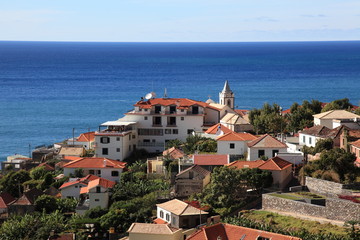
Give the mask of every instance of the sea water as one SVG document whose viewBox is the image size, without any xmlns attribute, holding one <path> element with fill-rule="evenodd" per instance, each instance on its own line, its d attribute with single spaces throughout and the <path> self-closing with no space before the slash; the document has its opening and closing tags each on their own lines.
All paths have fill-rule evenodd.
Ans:
<svg viewBox="0 0 360 240">
<path fill-rule="evenodd" d="M 276 42 L 254 43 L 106 43 L 62 42 L 0 42 L 0 160 L 4 160 L 6 156 L 16 153 L 28 155 L 30 149 L 43 144 L 48 145 L 72 137 L 72 131 L 75 127 L 75 135 L 91 130 L 96 130 L 101 123 L 119 118 L 147 93 L 153 91 L 161 98 L 166 87 L 168 97 L 182 97 L 205 101 L 210 98 L 218 102 L 218 93 L 222 90 L 225 80 L 229 81 L 230 86 L 235 95 L 235 105 L 241 109 L 250 109 L 262 106 L 264 102 L 279 103 L 285 110 L 294 102 L 315 99 L 325 102 L 347 97 L 354 104 L 359 104 L 360 96 L 360 42 Z"/>
</svg>

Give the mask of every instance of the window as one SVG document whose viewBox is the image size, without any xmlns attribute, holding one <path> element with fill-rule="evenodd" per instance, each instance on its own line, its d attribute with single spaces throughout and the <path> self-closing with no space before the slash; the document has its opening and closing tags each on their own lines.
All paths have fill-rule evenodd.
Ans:
<svg viewBox="0 0 360 240">
<path fill-rule="evenodd" d="M 132 139 L 135 139 L 137 137 L 134 135 L 132 135 Z"/>
<path fill-rule="evenodd" d="M 106 144 L 110 143 L 110 138 L 108 137 L 101 137 L 100 140 L 101 143 Z"/>
<path fill-rule="evenodd" d="M 119 152 L 120 152 L 120 148 L 116 148 L 116 151 Z"/>
<path fill-rule="evenodd" d="M 303 143 L 307 142 L 306 141 L 306 139 L 304 135 L 303 137 Z"/>
<path fill-rule="evenodd" d="M 129 145 L 129 151 L 131 151 L 131 145 Z"/>
<path fill-rule="evenodd" d="M 136 144 L 133 144 L 133 151 L 137 150 L 136 149 Z"/>
<path fill-rule="evenodd" d="M 116 141 L 120 141 L 120 137 L 118 137 L 117 136 Z"/>
<path fill-rule="evenodd" d="M 168 117 L 167 120 L 167 125 L 171 126 L 175 126 L 176 124 L 176 117 Z"/>
<path fill-rule="evenodd" d="M 194 174 L 191 170 L 189 173 L 189 179 L 193 179 L 194 178 Z"/>
<path fill-rule="evenodd" d="M 150 141 L 150 139 L 143 139 L 143 142 L 149 143 Z"/>
<path fill-rule="evenodd" d="M 97 170 L 98 175 L 100 176 L 101 174 L 101 170 Z"/>
<path fill-rule="evenodd" d="M 258 158 L 263 157 L 261 156 L 265 156 L 265 150 L 258 150 Z"/>
<path fill-rule="evenodd" d="M 235 144 L 234 143 L 230 143 L 230 149 L 234 149 L 235 148 Z"/>
<path fill-rule="evenodd" d="M 146 116 L 145 115 L 144 120 L 148 120 L 148 117 Z"/>
<path fill-rule="evenodd" d="M 173 225 L 177 224 L 176 223 L 176 219 L 177 218 L 173 217 L 172 222 Z"/>
<path fill-rule="evenodd" d="M 199 114 L 199 107 L 197 106 L 193 106 L 192 109 L 192 114 Z"/>
<path fill-rule="evenodd" d="M 95 174 L 94 170 L 89 170 L 89 174 L 95 175 L 93 174 Z"/>
<path fill-rule="evenodd" d="M 184 109 L 181 109 L 181 112 L 184 112 Z"/>
<path fill-rule="evenodd" d="M 75 188 L 78 188 L 78 185 L 75 185 Z"/>
<path fill-rule="evenodd" d="M 131 135 L 129 135 L 129 140 L 131 140 Z"/>
<path fill-rule="evenodd" d="M 187 132 L 187 134 L 193 134 L 191 133 L 195 130 L 191 129 L 188 129 Z"/>
<path fill-rule="evenodd" d="M 270 238 L 258 236 L 256 240 L 270 240 Z"/>
<path fill-rule="evenodd" d="M 176 113 L 176 106 L 172 105 L 171 107 L 170 105 L 170 114 Z"/>
<path fill-rule="evenodd" d="M 170 216 L 167 212 L 166 217 L 166 221 L 168 221 L 169 223 L 170 219 Z"/>
<path fill-rule="evenodd" d="M 312 139 L 313 138 L 309 137 L 309 144 L 312 144 Z"/>
<path fill-rule="evenodd" d="M 154 136 L 162 136 L 163 134 L 163 129 L 138 129 L 138 133 L 139 135 Z"/>
<path fill-rule="evenodd" d="M 272 157 L 275 157 L 276 155 L 279 151 L 280 150 L 272 150 Z"/>
<path fill-rule="evenodd" d="M 181 117 L 181 121 L 184 121 L 184 117 Z"/>
<path fill-rule="evenodd" d="M 161 209 L 160 214 L 160 218 L 164 218 L 164 213 Z"/>
<path fill-rule="evenodd" d="M 102 155 L 108 155 L 108 148 L 102 148 Z"/>
<path fill-rule="evenodd" d="M 161 112 L 161 106 L 155 106 L 155 113 L 157 114 Z"/>
<path fill-rule="evenodd" d="M 117 171 L 112 171 L 111 174 L 112 177 L 116 177 L 119 176 L 119 172 Z"/>
<path fill-rule="evenodd" d="M 161 117 L 153 117 L 153 125 L 162 125 Z"/>
<path fill-rule="evenodd" d="M 99 199 L 95 199 L 96 203 L 97 202 L 101 201 Z"/>
<path fill-rule="evenodd" d="M 102 187 L 98 186 L 96 188 L 96 193 L 101 193 L 101 188 Z"/>
<path fill-rule="evenodd" d="M 178 129 L 173 129 L 173 134 L 178 134 Z"/>
<path fill-rule="evenodd" d="M 165 134 L 171 134 L 171 129 L 165 129 Z"/>
</svg>

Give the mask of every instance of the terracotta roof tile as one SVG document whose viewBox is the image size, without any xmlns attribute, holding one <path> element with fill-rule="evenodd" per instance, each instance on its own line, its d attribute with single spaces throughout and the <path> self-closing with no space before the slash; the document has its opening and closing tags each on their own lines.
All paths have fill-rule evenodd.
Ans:
<svg viewBox="0 0 360 240">
<path fill-rule="evenodd" d="M 261 165 L 260 164 L 259 169 L 266 170 L 282 170 L 286 168 L 291 167 L 292 165 L 291 163 L 281 158 L 276 156 L 266 161 Z"/>
<path fill-rule="evenodd" d="M 165 224 L 160 224 L 142 223 L 132 223 L 132 224 L 128 230 L 127 232 L 132 233 L 152 234 L 159 234 L 164 235 L 162 234 L 170 235 L 175 234 L 173 233 L 177 231 L 180 229 L 171 228 L 169 225 Z"/>
<path fill-rule="evenodd" d="M 81 158 L 81 159 L 74 161 L 71 162 L 65 165 L 64 164 L 64 168 L 125 168 L 126 163 L 121 161 L 113 160 L 105 158 Z"/>
<path fill-rule="evenodd" d="M 156 224 L 169 224 L 167 222 L 159 218 L 157 218 L 152 221 Z"/>
<path fill-rule="evenodd" d="M 192 215 L 204 214 L 208 214 L 208 213 L 204 211 L 194 207 L 189 204 L 184 202 L 177 199 L 172 199 L 174 200 L 171 200 L 161 204 L 157 204 L 156 206 L 161 208 L 174 214 L 179 216 Z"/>
<path fill-rule="evenodd" d="M 358 148 L 360 148 L 360 139 L 356 141 L 351 143 L 350 144 Z"/>
<path fill-rule="evenodd" d="M 111 181 L 103 178 L 99 178 L 94 180 L 93 180 L 88 183 L 88 188 L 89 190 L 97 186 L 100 186 L 104 188 L 110 188 L 115 187 L 113 186 L 117 183 L 113 181 Z"/>
<path fill-rule="evenodd" d="M 235 167 L 239 169 L 248 168 L 256 168 L 266 162 L 263 160 L 257 160 L 255 161 L 235 161 L 229 164 L 226 165 L 229 167 Z"/>
<path fill-rule="evenodd" d="M 216 240 L 220 239 L 225 240 L 237 240 L 241 239 L 248 240 L 256 240 L 260 237 L 279 240 L 302 240 L 299 238 L 285 235 L 254 229 L 237 226 L 229 224 L 218 223 L 211 226 L 202 228 L 188 237 L 187 240 Z"/>
<path fill-rule="evenodd" d="M 163 152 L 163 156 L 169 155 L 171 159 L 176 159 L 183 158 L 185 156 L 184 152 L 179 149 L 178 149 L 174 147 L 171 148 L 164 151 Z"/>
<path fill-rule="evenodd" d="M 217 140 L 218 141 L 251 141 L 257 139 L 257 137 L 249 133 L 237 133 L 232 131 L 224 135 L 218 137 Z"/>
<path fill-rule="evenodd" d="M 196 154 L 198 155 L 193 155 L 194 164 L 201 165 L 199 166 L 210 165 L 217 165 L 221 166 L 229 163 L 229 156 L 227 155 L 209 154 Z"/>
<path fill-rule="evenodd" d="M 88 133 L 84 133 L 80 134 L 80 135 L 77 140 L 77 142 L 93 142 L 95 139 L 95 132 L 86 132 Z"/>
<path fill-rule="evenodd" d="M 35 201 L 37 198 L 38 197 L 44 194 L 41 190 L 35 188 L 25 192 L 24 192 L 22 196 L 15 201 L 10 204 L 12 205 L 33 205 Z"/>
<path fill-rule="evenodd" d="M 7 207 L 11 202 L 15 201 L 15 198 L 8 193 L 6 192 L 4 192 L 0 194 L 0 209 L 7 208 Z"/>
<path fill-rule="evenodd" d="M 347 119 L 360 118 L 360 116 L 351 112 L 344 110 L 331 110 L 329 111 L 313 115 L 314 118 L 323 119 Z"/>
<path fill-rule="evenodd" d="M 223 131 L 224 134 L 232 132 L 232 130 L 231 130 L 225 126 L 219 123 L 215 125 L 214 125 L 208 129 L 205 133 L 210 134 L 216 134 L 218 132 L 219 128 L 220 125 L 220 130 Z"/>
<path fill-rule="evenodd" d="M 271 148 L 287 148 L 287 145 L 281 142 L 275 138 L 267 134 L 264 135 L 248 143 L 248 147 L 254 147 Z"/>
<path fill-rule="evenodd" d="M 214 107 L 207 103 L 199 101 L 189 99 L 185 98 L 153 98 L 155 99 L 150 99 L 146 101 L 142 100 L 133 105 L 142 108 L 150 109 L 152 106 L 159 105 L 165 106 L 176 105 L 178 109 L 187 109 L 191 106 L 197 105 L 202 107 L 205 108 L 211 108 L 216 110 L 220 110 L 219 109 Z"/>
</svg>

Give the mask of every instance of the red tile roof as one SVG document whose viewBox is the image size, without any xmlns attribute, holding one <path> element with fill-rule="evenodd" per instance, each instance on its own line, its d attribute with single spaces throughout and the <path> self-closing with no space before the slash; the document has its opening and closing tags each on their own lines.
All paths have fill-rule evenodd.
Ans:
<svg viewBox="0 0 360 240">
<path fill-rule="evenodd" d="M 82 157 L 69 156 L 65 156 L 61 158 L 64 160 L 74 161 L 77 160 L 82 159 Z"/>
<path fill-rule="evenodd" d="M 230 132 L 217 138 L 217 141 L 251 141 L 257 139 L 257 137 L 249 133 L 238 133 L 231 131 L 233 132 Z"/>
<path fill-rule="evenodd" d="M 266 170 L 282 170 L 292 166 L 293 165 L 289 162 L 281 158 L 276 156 L 266 161 L 261 166 L 260 164 L 259 169 Z"/>
<path fill-rule="evenodd" d="M 179 149 L 178 149 L 174 147 L 171 148 L 164 151 L 163 152 L 163 156 L 170 155 L 168 156 L 172 159 L 176 159 L 183 158 L 185 156 L 184 152 Z"/>
<path fill-rule="evenodd" d="M 142 100 L 133 105 L 145 109 L 149 109 L 153 106 L 158 105 L 166 106 L 175 105 L 177 106 L 177 109 L 187 109 L 191 106 L 196 105 L 198 105 L 204 108 L 209 108 L 220 111 L 220 109 L 214 107 L 209 105 L 208 103 L 203 102 L 189 99 L 185 98 L 153 98 L 155 99 L 150 99 L 146 101 Z"/>
<path fill-rule="evenodd" d="M 88 175 L 82 178 L 78 178 L 77 180 L 73 181 L 66 182 L 61 185 L 59 189 L 62 189 L 76 184 L 80 184 L 84 186 L 88 186 L 87 185 L 89 182 L 100 178 L 100 177 L 90 174 L 88 174 Z"/>
<path fill-rule="evenodd" d="M 235 109 L 234 111 L 242 117 L 243 117 L 243 116 L 248 114 L 250 110 Z"/>
<path fill-rule="evenodd" d="M 229 156 L 227 155 L 208 154 L 199 154 L 197 155 L 193 155 L 194 164 L 201 165 L 199 166 L 210 165 L 218 165 L 220 166 L 225 165 L 229 163 Z"/>
<path fill-rule="evenodd" d="M 355 147 L 360 148 L 360 139 L 354 142 L 351 142 L 350 144 Z"/>
<path fill-rule="evenodd" d="M 281 142 L 275 138 L 267 134 L 264 135 L 248 143 L 248 147 L 254 147 L 271 148 L 287 148 L 287 146 L 286 144 Z"/>
<path fill-rule="evenodd" d="M 225 126 L 219 123 L 215 125 L 214 125 L 208 129 L 205 133 L 210 134 L 216 134 L 218 131 L 220 125 L 220 130 L 223 131 L 224 134 L 232 132 L 232 130 L 231 130 Z"/>
<path fill-rule="evenodd" d="M 7 207 L 11 202 L 15 201 L 15 198 L 8 193 L 6 192 L 4 192 L 0 194 L 0 209 L 7 208 Z"/>
<path fill-rule="evenodd" d="M 248 240 L 256 240 L 260 237 L 272 239 L 277 240 L 302 240 L 299 238 L 280 234 L 254 229 L 237 226 L 229 224 L 219 223 L 211 226 L 202 228 L 188 237 L 187 240 L 220 240 L 218 239 L 227 240 L 237 240 L 241 239 Z"/>
<path fill-rule="evenodd" d="M 64 168 L 123 168 L 121 169 L 125 168 L 126 163 L 121 161 L 113 160 L 105 158 L 81 158 L 81 159 L 74 161 L 71 162 L 65 165 L 64 164 Z"/>
<path fill-rule="evenodd" d="M 227 165 L 229 167 L 235 167 L 239 169 L 248 168 L 257 168 L 265 162 L 264 160 L 258 160 L 254 161 L 235 161 Z"/>
<path fill-rule="evenodd" d="M 152 221 L 156 224 L 169 224 L 167 222 L 159 218 L 157 218 Z"/>
<path fill-rule="evenodd" d="M 25 192 L 24 192 L 22 196 L 15 201 L 10 204 L 12 205 L 33 205 L 35 201 L 37 198 L 38 197 L 44 194 L 41 190 L 35 188 Z"/>
<path fill-rule="evenodd" d="M 113 188 L 116 183 L 117 182 L 111 181 L 103 178 L 99 178 L 94 180 L 93 180 L 88 183 L 88 188 L 89 190 L 97 186 L 100 186 L 104 188 Z"/>
<path fill-rule="evenodd" d="M 72 181 L 66 182 L 61 185 L 59 189 L 63 189 L 76 184 L 80 184 L 84 186 L 87 186 L 87 184 L 79 180 L 75 181 Z"/>
<path fill-rule="evenodd" d="M 86 132 L 88 133 L 84 133 L 80 134 L 80 135 L 77 140 L 77 142 L 93 142 L 95 139 L 95 132 Z"/>
</svg>

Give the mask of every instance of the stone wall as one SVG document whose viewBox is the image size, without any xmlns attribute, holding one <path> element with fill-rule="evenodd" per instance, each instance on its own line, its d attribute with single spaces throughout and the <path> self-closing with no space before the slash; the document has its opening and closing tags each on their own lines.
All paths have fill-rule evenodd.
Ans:
<svg viewBox="0 0 360 240">
<path fill-rule="evenodd" d="M 272 209 L 281 211 L 286 212 L 298 213 L 298 214 L 325 218 L 333 220 L 343 221 L 358 220 L 360 219 L 360 204 L 351 202 L 351 201 L 334 198 L 327 198 L 325 207 L 292 200 L 269 195 L 270 194 L 262 194 L 262 203 L 263 209 Z"/>
<path fill-rule="evenodd" d="M 297 213 L 302 215 L 306 215 L 318 217 L 324 217 L 326 214 L 326 207 L 317 205 L 309 204 L 302 202 L 282 198 L 273 196 L 267 194 L 263 194 L 262 197 L 262 208 L 265 209 L 272 209 L 287 212 Z"/>
<path fill-rule="evenodd" d="M 346 185 L 320 179 L 308 177 L 306 177 L 305 184 L 309 190 L 311 192 L 312 192 L 329 197 L 333 197 L 337 198 L 338 195 L 351 195 L 351 192 L 345 189 Z"/>
</svg>

